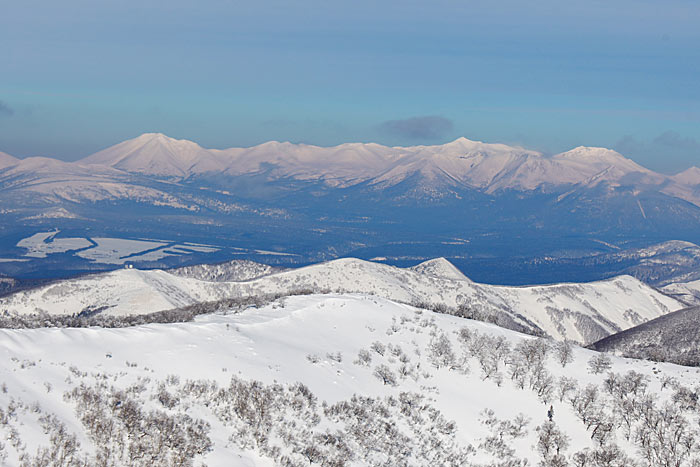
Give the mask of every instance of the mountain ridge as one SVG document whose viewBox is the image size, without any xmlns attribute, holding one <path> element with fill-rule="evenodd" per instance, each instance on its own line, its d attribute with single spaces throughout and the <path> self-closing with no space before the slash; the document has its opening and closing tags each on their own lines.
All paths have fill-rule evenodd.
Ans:
<svg viewBox="0 0 700 467">
<path fill-rule="evenodd" d="M 112 168 L 122 173 L 178 180 L 218 177 L 264 176 L 267 180 L 292 179 L 303 181 L 320 181 L 330 187 L 347 187 L 363 184 L 380 189 L 395 186 L 409 179 L 421 180 L 425 193 L 459 187 L 478 190 L 490 194 L 505 190 L 528 191 L 566 186 L 594 187 L 605 181 L 618 186 L 632 183 L 644 188 L 652 188 L 700 206 L 700 196 L 693 187 L 700 182 L 700 171 L 689 170 L 671 177 L 654 172 L 610 149 L 582 146 L 548 157 L 539 152 L 500 143 L 486 143 L 461 137 L 446 144 L 390 147 L 375 143 L 346 143 L 329 147 L 271 141 L 247 148 L 207 149 L 192 141 L 172 138 L 160 133 L 145 133 L 137 137 L 115 144 L 62 168 L 70 171 L 70 165 Z M 23 160 L 0 158 L 0 168 L 33 169 Z"/>
<path fill-rule="evenodd" d="M 81 313 L 85 310 L 103 309 L 105 314 L 118 316 L 160 311 L 192 305 L 201 302 L 275 294 L 288 294 L 299 290 L 332 291 L 369 294 L 400 302 L 450 308 L 463 315 L 489 319 L 512 329 L 588 343 L 686 306 L 629 276 L 621 276 L 597 282 L 515 287 L 480 284 L 470 281 L 445 259 L 431 260 L 407 269 L 351 258 L 342 258 L 295 269 L 276 271 L 246 263 L 241 270 L 255 272 L 238 277 L 241 281 L 210 281 L 211 274 L 184 275 L 161 270 L 125 269 L 57 282 L 37 289 L 22 291 L 0 298 L 0 311 L 5 310 L 21 315 L 41 314 L 72 315 Z"/>
</svg>

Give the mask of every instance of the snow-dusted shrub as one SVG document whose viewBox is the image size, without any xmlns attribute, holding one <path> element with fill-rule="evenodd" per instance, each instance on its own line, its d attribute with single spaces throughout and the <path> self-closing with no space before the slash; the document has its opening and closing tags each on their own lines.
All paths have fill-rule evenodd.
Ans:
<svg viewBox="0 0 700 467">
<path fill-rule="evenodd" d="M 80 443 L 74 433 L 70 433 L 64 423 L 58 419 L 54 414 L 41 416 L 39 421 L 45 433 L 49 434 L 50 446 L 38 446 L 34 455 L 25 453 L 20 456 L 21 467 L 54 466 L 83 466 L 87 467 L 90 463 L 85 455 L 80 452 Z"/>
<path fill-rule="evenodd" d="M 482 449 L 492 457 L 496 462 L 489 465 L 519 467 L 528 465 L 527 459 L 516 458 L 516 453 L 512 446 L 514 440 L 527 436 L 527 426 L 530 420 L 521 414 L 517 415 L 513 420 L 500 420 L 496 418 L 493 410 L 489 409 L 485 409 L 481 414 L 481 423 L 487 427 L 489 431 L 489 435 L 484 438 L 479 446 Z"/>
<path fill-rule="evenodd" d="M 338 363 L 342 363 L 342 353 L 338 351 L 334 353 L 330 352 L 326 354 L 326 358 L 334 362 Z"/>
<path fill-rule="evenodd" d="M 568 465 L 565 454 L 567 448 L 568 448 L 570 440 L 569 436 L 562 432 L 553 421 L 547 421 L 536 428 L 538 435 L 536 448 L 541 457 L 540 466 L 545 467 L 564 467 Z"/>
<path fill-rule="evenodd" d="M 447 367 L 450 368 L 454 367 L 455 361 L 455 355 L 453 351 L 451 342 L 445 333 L 440 333 L 431 339 L 429 346 L 429 350 L 428 357 L 433 365 L 437 368 Z"/>
<path fill-rule="evenodd" d="M 384 355 L 386 351 L 386 346 L 382 343 L 378 341 L 376 341 L 371 344 L 370 349 L 375 352 L 381 356 L 385 356 Z"/>
<path fill-rule="evenodd" d="M 316 354 L 307 354 L 306 357 L 307 361 L 308 361 L 313 364 L 319 363 L 321 361 L 321 357 Z"/>
<path fill-rule="evenodd" d="M 382 364 L 375 367 L 373 374 L 376 377 L 386 385 L 397 386 L 397 381 L 395 373 L 385 364 Z"/>
<path fill-rule="evenodd" d="M 570 341 L 564 340 L 566 341 L 561 341 L 554 344 L 554 352 L 556 359 L 561 365 L 562 367 L 566 367 L 567 364 L 573 362 L 574 358 L 573 351 L 573 346 Z"/>
<path fill-rule="evenodd" d="M 556 393 L 560 402 L 564 402 L 569 396 L 571 394 L 577 390 L 578 386 L 577 379 L 561 376 L 557 382 L 556 389 Z"/>
<path fill-rule="evenodd" d="M 354 363 L 361 366 L 368 366 L 370 365 L 372 360 L 372 356 L 370 352 L 368 350 L 364 349 L 360 349 L 357 357 L 354 361 L 353 364 Z"/>
<path fill-rule="evenodd" d="M 634 467 L 639 465 L 630 458 L 614 443 L 610 443 L 593 449 L 587 448 L 572 455 L 572 467 Z"/>
<path fill-rule="evenodd" d="M 588 364 L 589 372 L 593 374 L 599 374 L 604 372 L 611 368 L 612 364 L 610 357 L 603 353 L 598 353 L 589 360 Z"/>
</svg>

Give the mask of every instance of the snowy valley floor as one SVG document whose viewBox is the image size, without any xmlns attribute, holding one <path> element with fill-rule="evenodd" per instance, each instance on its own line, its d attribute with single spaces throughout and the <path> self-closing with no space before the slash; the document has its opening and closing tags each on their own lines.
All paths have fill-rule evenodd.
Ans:
<svg viewBox="0 0 700 467">
<path fill-rule="evenodd" d="M 700 383 L 700 370 L 645 361 L 600 356 L 596 352 L 519 334 L 489 324 L 426 311 L 373 296 L 359 295 L 289 296 L 263 308 L 201 316 L 191 323 L 159 324 L 122 328 L 0 330 L 0 425 L 2 465 L 206 465 L 210 466 L 327 465 L 537 465 L 543 458 L 550 465 L 610 466 L 663 465 L 691 466 L 700 446 L 697 387 Z M 550 404 L 554 410 L 553 425 L 546 421 Z"/>
</svg>

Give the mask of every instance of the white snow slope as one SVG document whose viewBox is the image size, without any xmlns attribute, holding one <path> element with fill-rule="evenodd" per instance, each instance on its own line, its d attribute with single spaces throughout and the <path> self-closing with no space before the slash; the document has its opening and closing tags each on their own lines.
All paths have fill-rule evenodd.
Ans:
<svg viewBox="0 0 700 467">
<path fill-rule="evenodd" d="M 180 276 L 161 270 L 121 270 L 63 281 L 0 298 L 0 312 L 15 314 L 43 313 L 69 315 L 105 307 L 103 313 L 113 315 L 142 314 L 185 306 L 200 302 L 259 295 L 265 293 L 287 293 L 305 289 L 366 293 L 406 303 L 438 304 L 450 307 L 462 306 L 468 316 L 501 316 L 497 323 L 519 330 L 541 331 L 557 339 L 569 339 L 586 344 L 683 307 L 682 303 L 664 295 L 630 276 L 622 276 L 600 282 L 523 287 L 494 286 L 474 283 L 462 275 L 445 259 L 432 260 L 409 270 L 357 259 L 347 258 L 276 273 L 248 281 L 211 282 Z"/>
<path fill-rule="evenodd" d="M 243 466 L 304 465 L 324 454 L 344 461 L 335 465 L 373 466 L 378 465 L 497 465 L 536 465 L 540 459 L 537 428 L 545 425 L 549 405 L 553 405 L 555 428 L 564 432 L 569 442 L 559 452 L 569 461 L 574 453 L 618 446 L 621 452 L 642 459 L 634 437 L 627 439 L 624 418 L 614 410 L 636 397 L 637 407 L 643 394 L 657 395 L 646 414 L 653 418 L 682 386 L 693 387 L 700 383 L 698 369 L 611 357 L 610 372 L 622 374 L 634 369 L 642 384 L 634 390 L 606 391 L 607 372 L 592 375 L 587 364 L 597 353 L 574 347 L 572 361 L 562 367 L 554 351 L 527 366 L 522 388 L 510 375 L 523 350 L 551 344 L 488 324 L 422 310 L 369 295 L 313 295 L 287 298 L 263 308 L 204 316 L 191 323 L 150 325 L 118 329 L 66 329 L 0 330 L 0 434 L 4 441 L 0 453 L 4 465 L 32 465 L 40 465 L 40 459 L 62 457 L 64 465 L 96 465 L 96 453 L 116 465 L 149 466 L 174 465 L 180 448 L 200 466 Z M 679 432 L 697 446 L 697 411 L 682 411 L 677 403 L 669 409 L 671 425 L 688 420 Z M 441 361 L 446 342 L 454 355 Z M 632 434 L 643 421 L 641 417 L 632 421 Z M 671 443 L 663 437 L 659 441 L 667 451 Z M 674 466 L 689 467 L 689 457 Z M 526 423 L 512 423 L 520 413 Z M 574 382 L 575 389 L 559 391 Z M 616 465 L 632 465 L 621 459 Z M 198 418 L 210 425 L 197 425 Z"/>
</svg>

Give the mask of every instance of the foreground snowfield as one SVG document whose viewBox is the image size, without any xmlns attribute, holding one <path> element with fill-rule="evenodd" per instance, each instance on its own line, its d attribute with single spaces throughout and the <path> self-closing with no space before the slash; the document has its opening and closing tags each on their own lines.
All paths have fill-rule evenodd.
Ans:
<svg viewBox="0 0 700 467">
<path fill-rule="evenodd" d="M 108 439 L 134 449 L 138 440 L 126 434 L 120 438 L 113 432 L 129 433 L 128 407 L 139 407 L 134 413 L 161 413 L 161 423 L 147 426 L 191 427 L 178 443 L 207 446 L 198 435 L 211 439 L 211 450 L 199 454 L 189 451 L 196 465 L 308 465 L 313 452 L 303 449 L 314 433 L 341 431 L 355 456 L 348 458 L 337 445 L 321 444 L 354 465 L 424 465 L 476 463 L 483 465 L 509 458 L 536 465 L 539 459 L 537 426 L 544 426 L 549 405 L 553 404 L 555 425 L 569 437 L 567 459 L 575 452 L 615 444 L 628 454 L 637 456 L 639 447 L 625 438 L 623 427 L 613 428 L 603 441 L 591 439 L 605 423 L 586 427 L 574 407 L 575 389 L 559 395 L 561 376 L 576 380 L 579 389 L 589 384 L 599 385 L 599 402 L 606 396 L 603 384 L 608 372 L 623 373 L 633 370 L 648 379 L 648 393 L 659 394 L 659 407 L 683 386 L 693 388 L 700 384 L 699 370 L 667 364 L 612 358 L 611 368 L 592 375 L 587 364 L 597 353 L 577 347 L 573 349 L 573 361 L 562 367 L 554 350 L 549 351 L 535 376 L 536 357 L 522 368 L 528 373 L 520 390 L 512 370 L 517 366 L 516 348 L 526 343 L 537 346 L 543 341 L 484 323 L 418 309 L 374 296 L 333 294 L 289 297 L 259 309 L 202 316 L 192 323 L 150 325 L 118 329 L 103 328 L 0 330 L 0 431 L 4 444 L 4 465 L 19 465 L 22 452 L 26 465 L 37 465 L 41 452 L 66 452 L 70 449 L 57 450 L 51 439 L 68 439 L 73 432 L 88 465 L 95 465 L 96 448 L 107 446 L 98 441 L 105 428 L 87 428 L 101 414 L 114 421 Z M 274 412 L 272 427 L 264 440 L 249 433 L 252 423 L 244 409 L 261 402 L 250 398 L 237 402 L 206 385 L 227 388 L 233 376 L 245 383 L 257 379 L 265 385 L 303 383 L 316 398 L 315 408 L 321 418 L 313 423 L 304 398 L 297 394 L 290 404 L 265 410 Z M 322 405 L 348 401 L 355 395 L 380 398 L 389 414 L 369 444 L 381 443 L 383 430 L 396 429 L 407 435 L 412 452 L 390 459 L 364 446 L 361 437 L 368 429 L 349 414 L 325 413 Z M 137 429 L 150 433 L 145 439 L 164 456 L 171 451 L 163 428 L 146 431 L 143 419 Z M 190 465 L 161 459 L 135 459 L 133 451 L 125 450 L 119 458 L 116 445 L 110 447 L 113 459 L 130 459 L 133 465 Z M 520 433 L 497 422 L 485 423 L 484 409 L 491 409 L 503 424 L 522 413 L 529 421 Z M 610 403 L 583 414 L 612 423 L 618 421 Z M 435 414 L 421 418 L 399 413 L 426 404 L 440 411 L 445 423 Z M 463 457 L 429 459 L 419 453 L 422 440 L 428 455 L 462 450 Z M 423 402 L 396 405 L 401 393 L 418 393 L 426 398 Z M 502 436 L 512 456 L 499 458 L 493 443 Z M 207 421 L 211 428 L 197 430 L 196 419 Z M 286 438 L 275 430 L 286 425 L 291 433 Z M 184 417 L 186 413 L 193 420 L 177 419 L 169 426 L 167 417 Z M 370 412 L 381 419 L 384 409 Z M 188 380 L 200 380 L 199 386 L 186 384 Z M 46 417 L 53 412 L 60 422 Z M 385 400 L 392 395 L 395 406 Z M 97 399 L 107 397 L 103 406 Z M 64 430 L 54 428 L 64 422 Z"/>
<path fill-rule="evenodd" d="M 437 304 L 449 307 L 463 306 L 473 314 L 502 316 L 498 323 L 510 322 L 509 328 L 543 333 L 557 339 L 568 339 L 587 344 L 684 307 L 682 303 L 663 294 L 630 276 L 620 276 L 609 280 L 589 283 L 523 287 L 496 286 L 473 283 L 445 259 L 440 258 L 406 269 L 350 258 L 346 258 L 266 275 L 252 280 L 228 281 L 211 281 L 178 275 L 167 271 L 126 269 L 60 282 L 0 298 L 0 312 L 15 314 L 41 313 L 71 315 L 97 310 L 106 315 L 124 315 L 143 314 L 185 306 L 200 302 L 273 293 L 287 294 L 302 289 L 366 293 L 405 303 Z"/>
</svg>

